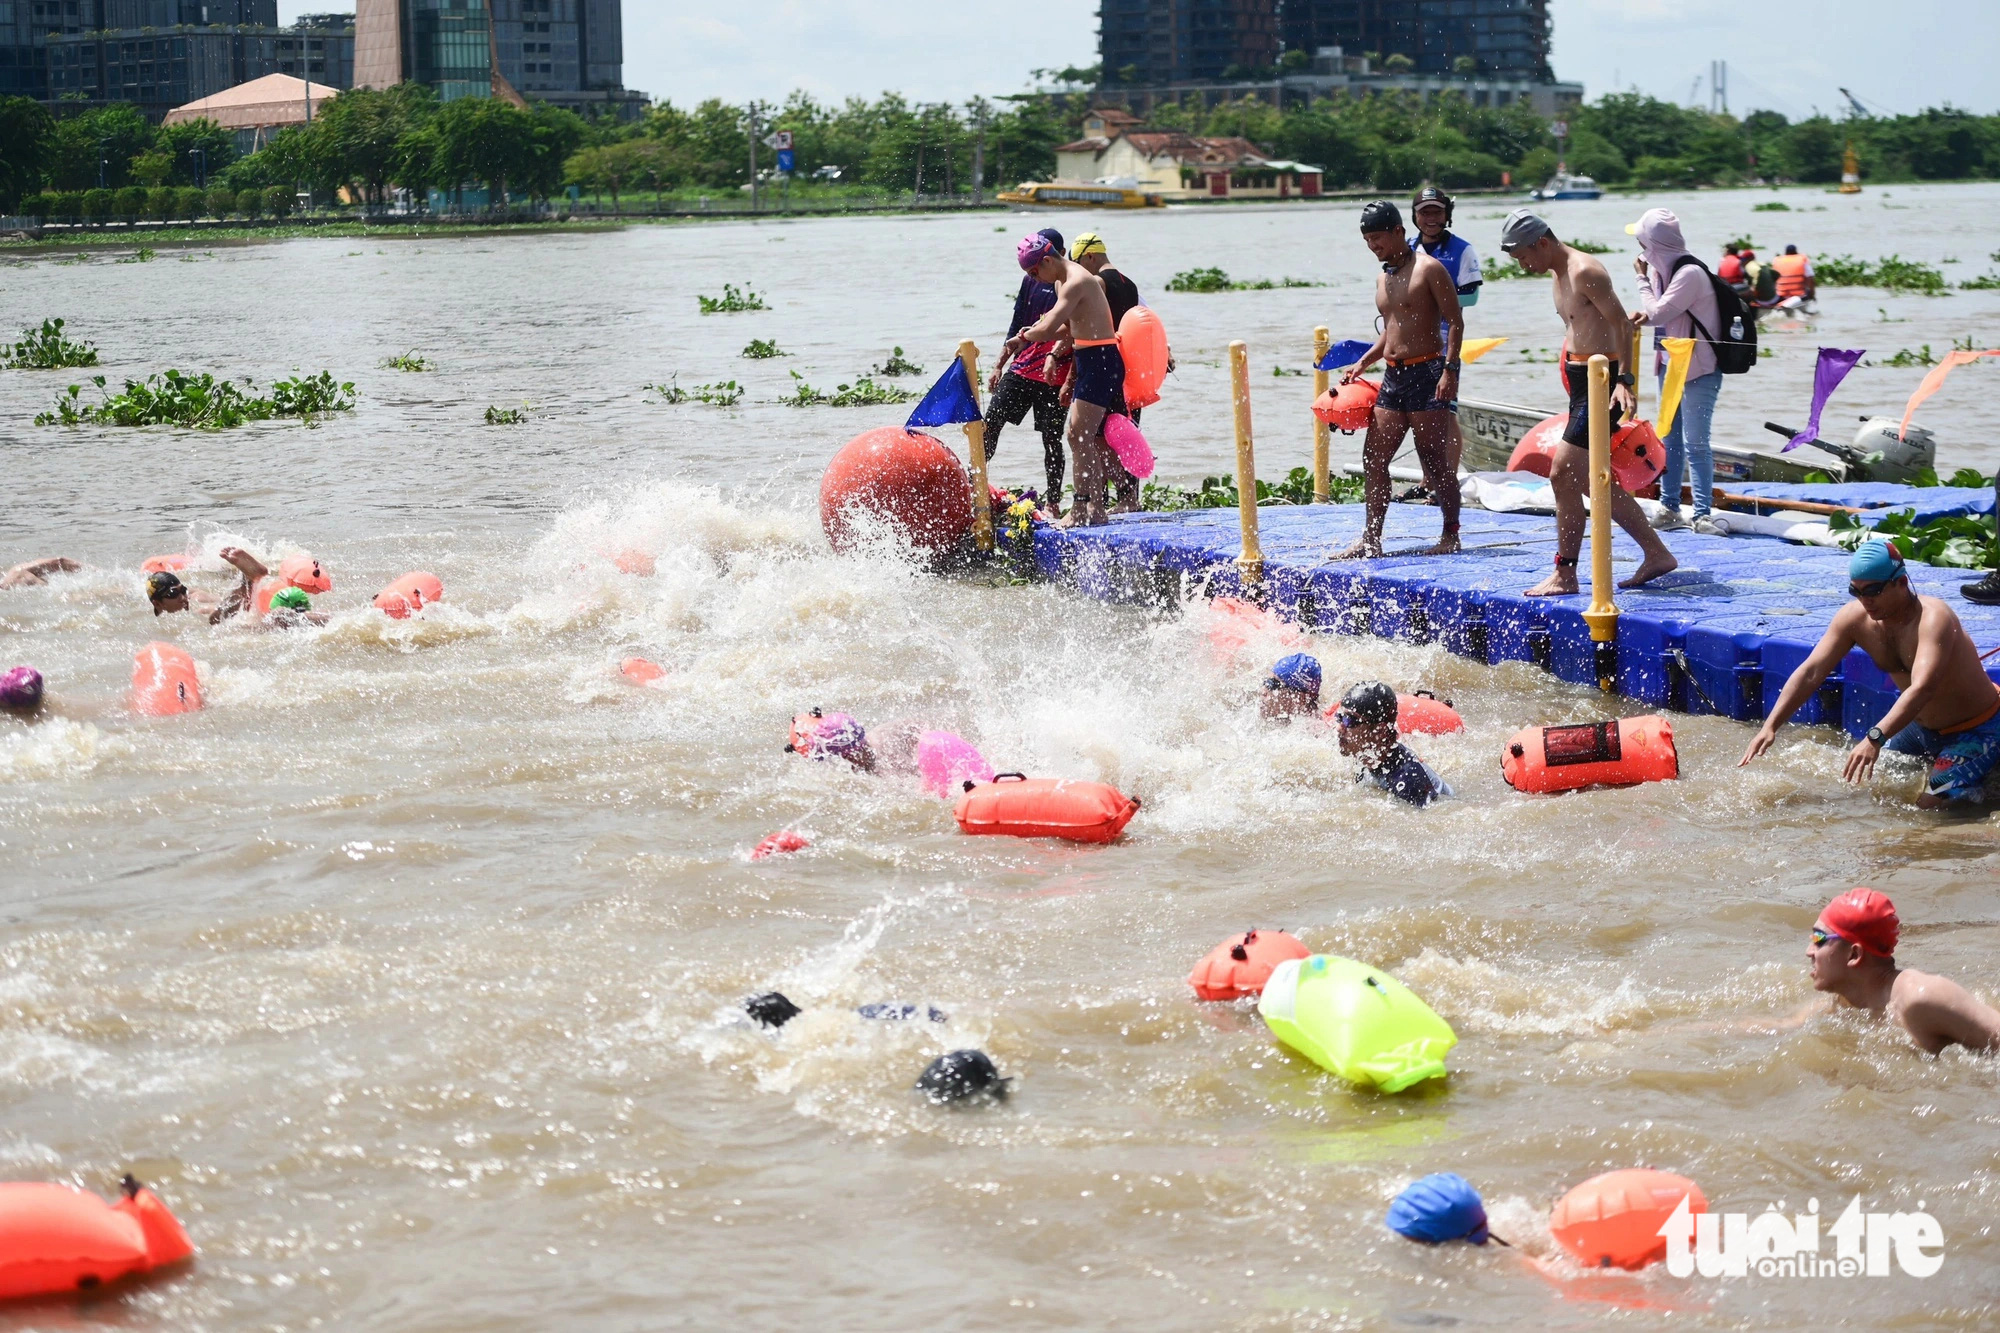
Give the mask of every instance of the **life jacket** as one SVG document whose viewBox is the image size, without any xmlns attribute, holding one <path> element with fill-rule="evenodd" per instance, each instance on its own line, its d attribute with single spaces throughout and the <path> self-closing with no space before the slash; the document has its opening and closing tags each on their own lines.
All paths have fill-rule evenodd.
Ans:
<svg viewBox="0 0 2000 1333">
<path fill-rule="evenodd" d="M 1733 285 L 1744 283 L 1744 265 L 1739 256 L 1730 253 L 1722 258 L 1715 271 L 1716 276 Z"/>
<path fill-rule="evenodd" d="M 1800 254 L 1787 254 L 1776 257 L 1770 264 L 1777 274 L 1776 295 L 1780 299 L 1804 295 L 1806 288 L 1805 270 L 1809 261 L 1807 256 Z"/>
</svg>

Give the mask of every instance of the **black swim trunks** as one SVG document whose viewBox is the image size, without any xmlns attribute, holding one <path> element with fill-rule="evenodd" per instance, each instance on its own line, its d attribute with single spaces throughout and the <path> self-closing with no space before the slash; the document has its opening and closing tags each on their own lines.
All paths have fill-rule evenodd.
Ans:
<svg viewBox="0 0 2000 1333">
<path fill-rule="evenodd" d="M 1587 363 L 1571 360 L 1566 365 L 1570 401 L 1569 418 L 1561 439 L 1566 443 L 1585 448 L 1589 447 L 1589 423 L 1588 400 L 1589 372 Z M 1614 433 L 1619 427 L 1622 409 L 1614 400 L 1610 407 L 1610 428 Z M 1615 389 L 1619 382 L 1620 362 L 1612 360 L 1609 366 L 1611 386 Z"/>
<path fill-rule="evenodd" d="M 1109 412 L 1122 412 L 1124 408 L 1123 387 L 1126 372 L 1120 351 L 1114 342 L 1092 346 L 1079 345 L 1074 348 L 1074 381 L 1072 399 L 1105 408 Z"/>
<path fill-rule="evenodd" d="M 1455 403 L 1437 400 L 1437 390 L 1445 371 L 1446 362 L 1441 356 L 1413 364 L 1391 365 L 1385 370 L 1381 391 L 1376 404 L 1378 408 L 1392 412 L 1409 413 L 1455 409 Z"/>
</svg>

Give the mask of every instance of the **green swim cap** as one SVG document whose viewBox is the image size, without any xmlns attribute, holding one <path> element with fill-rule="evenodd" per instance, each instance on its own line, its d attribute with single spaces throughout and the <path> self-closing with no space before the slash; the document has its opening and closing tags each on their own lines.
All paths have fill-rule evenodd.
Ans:
<svg viewBox="0 0 2000 1333">
<path fill-rule="evenodd" d="M 274 594 L 270 604 L 273 609 L 282 609 L 298 611 L 308 611 L 312 608 L 310 599 L 304 591 L 295 587 L 290 587 L 281 590 Z"/>
</svg>

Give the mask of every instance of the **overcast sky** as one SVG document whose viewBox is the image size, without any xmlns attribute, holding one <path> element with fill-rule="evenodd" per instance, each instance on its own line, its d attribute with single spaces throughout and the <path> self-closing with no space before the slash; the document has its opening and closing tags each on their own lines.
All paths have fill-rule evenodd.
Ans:
<svg viewBox="0 0 2000 1333">
<path fill-rule="evenodd" d="M 2000 43 L 2000 3 L 1860 0 L 1553 0 L 1556 75 L 1585 85 L 1588 97 L 1632 85 L 1666 99 L 1707 103 L 1709 61 L 1728 59 L 1730 110 L 1770 108 L 1795 118 L 1839 108 L 1843 84 L 1874 107 L 1905 113 L 1945 102 L 1987 114 L 2000 108 L 2000 80 L 1992 71 Z M 780 99 L 794 87 L 831 99 L 899 90 L 914 100 L 947 101 L 1023 90 L 1031 69 L 1096 63 L 1096 0 L 1043 0 L 1028 9 L 980 0 L 625 0 L 626 84 L 686 107 L 707 97 Z M 281 0 L 283 16 L 337 7 L 337 0 Z"/>
</svg>

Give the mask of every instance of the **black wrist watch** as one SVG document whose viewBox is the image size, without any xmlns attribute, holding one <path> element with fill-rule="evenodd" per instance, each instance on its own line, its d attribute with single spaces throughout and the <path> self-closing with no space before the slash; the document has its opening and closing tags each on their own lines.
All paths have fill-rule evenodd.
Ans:
<svg viewBox="0 0 2000 1333">
<path fill-rule="evenodd" d="M 1456 372 L 1460 370 L 1462 365 L 1462 361 L 1454 359 L 1446 361 L 1444 369 L 1449 372 Z"/>
<path fill-rule="evenodd" d="M 1615 383 L 1628 388 L 1636 388 L 1636 380 L 1633 374 L 1627 373 L 1622 373 L 1616 377 Z"/>
<path fill-rule="evenodd" d="M 1863 738 L 1879 747 L 1884 746 L 1886 739 L 1885 734 L 1879 726 L 1871 726 Z"/>
</svg>

